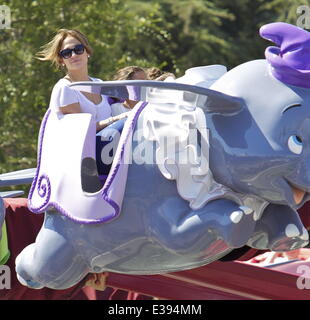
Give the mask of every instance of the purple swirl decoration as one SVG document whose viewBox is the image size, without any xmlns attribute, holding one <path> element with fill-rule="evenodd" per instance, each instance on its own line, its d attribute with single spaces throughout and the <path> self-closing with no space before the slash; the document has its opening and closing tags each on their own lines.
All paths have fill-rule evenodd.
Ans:
<svg viewBox="0 0 310 320">
<path fill-rule="evenodd" d="M 44 174 L 39 177 L 36 190 L 39 196 L 42 198 L 43 202 L 37 209 L 39 211 L 40 211 L 48 205 L 50 199 L 51 193 L 51 186 L 49 177 L 46 175 Z"/>
<path fill-rule="evenodd" d="M 268 47 L 265 52 L 266 59 L 270 63 L 274 77 L 287 84 L 305 88 L 310 88 L 310 33 L 296 26 L 281 22 L 276 22 L 265 25 L 261 27 L 260 32 L 261 37 L 274 42 L 277 46 Z"/>
<path fill-rule="evenodd" d="M 41 175 L 38 181 L 37 190 L 40 197 L 42 198 L 46 197 L 46 193 L 48 193 L 48 197 L 50 197 L 50 192 L 51 188 L 50 185 L 50 181 L 47 175 Z"/>
</svg>

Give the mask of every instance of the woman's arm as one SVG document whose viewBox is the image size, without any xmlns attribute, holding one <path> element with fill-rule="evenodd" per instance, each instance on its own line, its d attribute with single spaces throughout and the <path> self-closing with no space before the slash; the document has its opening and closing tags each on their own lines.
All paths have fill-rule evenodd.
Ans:
<svg viewBox="0 0 310 320">
<path fill-rule="evenodd" d="M 98 121 L 96 125 L 96 130 L 97 132 L 101 130 L 111 124 L 116 121 L 127 117 L 129 113 L 130 112 L 126 112 L 121 114 L 120 114 L 116 116 L 110 117 L 106 119 Z"/>
<path fill-rule="evenodd" d="M 96 132 L 100 131 L 101 130 L 111 124 L 116 121 L 124 118 L 128 116 L 129 112 L 125 112 L 116 116 L 110 117 L 106 119 L 98 121 L 96 124 Z M 67 114 L 80 113 L 82 112 L 79 103 L 74 103 L 72 104 L 60 107 L 59 110 L 65 115 Z"/>
<path fill-rule="evenodd" d="M 81 110 L 80 104 L 78 103 L 72 103 L 74 104 L 70 104 L 65 106 L 62 106 L 58 109 L 64 114 L 68 114 L 79 113 L 83 112 Z"/>
</svg>

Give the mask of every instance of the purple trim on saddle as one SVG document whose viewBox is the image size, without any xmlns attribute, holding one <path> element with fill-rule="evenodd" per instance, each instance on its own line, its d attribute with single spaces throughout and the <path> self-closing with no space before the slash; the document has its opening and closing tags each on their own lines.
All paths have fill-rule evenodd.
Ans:
<svg viewBox="0 0 310 320">
<path fill-rule="evenodd" d="M 50 202 L 48 208 L 52 207 L 65 216 L 69 219 L 75 222 L 82 224 L 95 224 L 103 222 L 106 222 L 104 221 L 99 221 L 95 219 L 90 219 L 86 221 L 81 219 L 79 219 L 74 216 L 73 216 L 68 212 L 60 206 L 61 205 L 55 202 Z"/>
<path fill-rule="evenodd" d="M 30 210 L 35 213 L 41 213 L 43 209 L 44 211 L 48 205 L 51 194 L 51 188 L 50 181 L 47 175 L 43 175 L 39 177 L 38 176 L 40 170 L 42 147 L 44 133 L 47 121 L 52 110 L 48 109 L 43 118 L 41 128 L 40 126 L 39 139 L 39 146 L 37 162 L 37 167 L 34 179 L 33 180 L 29 193 L 28 199 L 28 203 L 27 203 L 29 210 Z M 41 206 L 37 208 L 37 207 L 32 206 L 31 199 L 35 190 L 35 188 L 37 184 L 38 181 L 38 193 L 40 197 L 45 197 L 47 191 L 47 198 L 46 198 Z M 42 186 L 41 185 L 44 178 L 46 179 L 47 183 L 47 188 Z"/>
<path fill-rule="evenodd" d="M 131 125 L 131 129 L 126 132 L 125 142 L 122 146 L 118 146 L 118 148 L 121 148 L 121 151 L 119 159 L 116 159 L 117 164 L 114 169 L 112 173 L 113 174 L 109 174 L 105 183 L 102 191 L 102 195 L 105 201 L 106 201 L 115 209 L 115 213 L 113 218 L 118 215 L 120 211 L 120 207 L 118 205 L 113 199 L 109 198 L 108 191 L 109 193 L 109 189 L 112 185 L 117 174 L 121 164 L 123 164 L 125 148 L 126 141 L 127 141 L 129 136 L 133 131 L 136 125 L 139 116 L 141 112 L 145 107 L 148 103 L 149 102 L 143 102 L 139 107 L 136 112 L 132 121 Z M 105 219 L 101 221 L 106 221 L 110 220 L 111 218 L 107 219 L 109 220 Z M 124 133 L 124 129 L 123 131 L 122 135 Z"/>
<path fill-rule="evenodd" d="M 260 36 L 275 43 L 279 47 L 272 46 L 267 48 L 265 52 L 266 59 L 270 64 L 272 68 L 271 71 L 275 78 L 287 84 L 306 88 L 310 88 L 310 33 L 296 26 L 281 22 L 266 24 L 260 28 Z"/>
</svg>

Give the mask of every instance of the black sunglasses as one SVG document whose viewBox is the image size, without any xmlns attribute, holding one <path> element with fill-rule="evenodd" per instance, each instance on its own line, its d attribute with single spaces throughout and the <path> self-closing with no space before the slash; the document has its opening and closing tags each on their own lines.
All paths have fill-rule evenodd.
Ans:
<svg viewBox="0 0 310 320">
<path fill-rule="evenodd" d="M 84 53 L 85 48 L 83 44 L 78 44 L 72 49 L 65 49 L 59 52 L 59 54 L 62 58 L 66 59 L 71 58 L 73 50 L 76 55 L 80 55 Z"/>
</svg>

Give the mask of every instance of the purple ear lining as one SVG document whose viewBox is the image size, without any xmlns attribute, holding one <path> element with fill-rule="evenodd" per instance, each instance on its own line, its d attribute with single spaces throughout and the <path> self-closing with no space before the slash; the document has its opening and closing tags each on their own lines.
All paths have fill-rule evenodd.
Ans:
<svg viewBox="0 0 310 320">
<path fill-rule="evenodd" d="M 271 66 L 271 71 L 275 78 L 287 84 L 305 88 L 310 88 L 310 33 L 298 27 L 286 23 L 276 22 L 278 23 L 273 23 L 263 26 L 260 30 L 260 35 L 266 39 L 274 42 L 280 47 L 271 46 L 266 49 L 265 54 L 267 60 Z"/>
<path fill-rule="evenodd" d="M 274 47 L 270 47 L 266 49 L 265 54 L 267 60 L 270 64 L 272 68 L 271 70 L 274 77 L 283 82 L 290 85 L 307 88 L 310 88 L 310 70 L 300 70 L 293 68 L 286 64 L 284 60 L 282 59 L 281 54 L 279 48 Z M 274 52 L 279 52 L 278 55 Z"/>
</svg>

